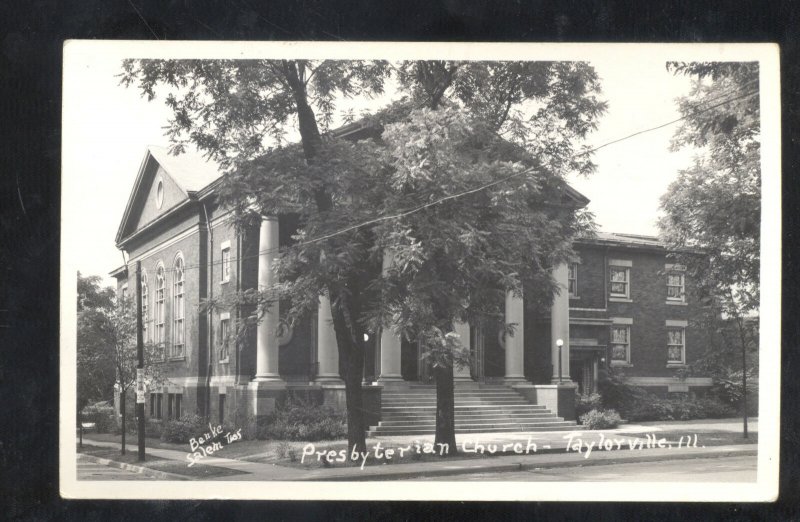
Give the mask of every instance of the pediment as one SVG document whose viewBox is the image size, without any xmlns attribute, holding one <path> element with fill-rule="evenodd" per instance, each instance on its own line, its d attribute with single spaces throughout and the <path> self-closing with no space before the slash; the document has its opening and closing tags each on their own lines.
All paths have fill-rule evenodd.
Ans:
<svg viewBox="0 0 800 522">
<path fill-rule="evenodd" d="M 221 173 L 216 165 L 192 154 L 185 154 L 178 156 L 170 155 L 166 149 L 151 146 L 147 149 L 132 190 L 116 238 L 116 244 L 173 211 L 193 198 L 194 194 L 220 177 Z"/>
</svg>

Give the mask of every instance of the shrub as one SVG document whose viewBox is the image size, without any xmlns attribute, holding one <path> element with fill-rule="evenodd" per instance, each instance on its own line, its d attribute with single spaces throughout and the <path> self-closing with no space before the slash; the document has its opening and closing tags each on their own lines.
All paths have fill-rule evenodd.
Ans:
<svg viewBox="0 0 800 522">
<path fill-rule="evenodd" d="M 576 388 L 576 397 L 575 404 L 576 416 L 578 417 L 592 410 L 598 410 L 602 408 L 602 402 L 601 397 L 598 393 L 586 394 L 582 394 L 578 393 Z"/>
<path fill-rule="evenodd" d="M 728 405 L 713 397 L 707 397 L 696 400 L 704 414 L 704 418 L 723 418 L 735 416 L 737 412 L 732 406 Z"/>
<path fill-rule="evenodd" d="M 608 429 L 617 427 L 621 423 L 621 419 L 618 413 L 614 409 L 604 410 L 600 410 L 594 409 L 579 417 L 580 422 L 589 429 L 595 430 L 600 429 Z"/>
<path fill-rule="evenodd" d="M 97 403 L 97 404 L 85 407 L 81 412 L 81 422 L 95 424 L 95 430 L 99 433 L 108 433 L 112 432 L 117 428 L 115 418 L 114 406 L 103 403 Z"/>
<path fill-rule="evenodd" d="M 188 443 L 190 438 L 195 438 L 208 431 L 208 426 L 200 416 L 193 414 L 183 416 L 179 419 L 170 420 L 163 423 L 161 437 L 161 441 L 176 443 Z"/>
<path fill-rule="evenodd" d="M 162 436 L 163 426 L 162 422 L 157 421 L 152 419 L 147 419 L 145 426 L 145 432 L 147 437 L 159 438 Z"/>
<path fill-rule="evenodd" d="M 269 418 L 265 428 L 264 435 L 268 438 L 275 439 L 312 441 L 338 439 L 346 437 L 346 422 L 344 414 L 334 412 L 329 406 L 314 405 L 298 399 L 291 399 L 284 405 L 276 409 Z"/>
</svg>

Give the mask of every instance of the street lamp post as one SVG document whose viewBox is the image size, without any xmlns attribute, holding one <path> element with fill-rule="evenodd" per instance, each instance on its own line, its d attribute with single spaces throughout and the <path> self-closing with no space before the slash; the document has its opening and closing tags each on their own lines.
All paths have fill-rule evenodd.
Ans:
<svg viewBox="0 0 800 522">
<path fill-rule="evenodd" d="M 556 342 L 558 349 L 558 368 L 559 380 L 559 384 L 563 384 L 562 375 L 562 348 L 564 343 L 562 339 L 558 338 Z"/>
</svg>

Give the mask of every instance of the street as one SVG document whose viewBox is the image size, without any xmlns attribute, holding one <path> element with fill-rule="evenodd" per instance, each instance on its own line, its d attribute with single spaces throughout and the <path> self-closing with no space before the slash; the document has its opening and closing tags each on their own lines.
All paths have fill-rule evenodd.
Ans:
<svg viewBox="0 0 800 522">
<path fill-rule="evenodd" d="M 78 480 L 102 480 L 106 481 L 125 480 L 154 480 L 153 477 L 143 474 L 89 461 L 79 457 L 77 463 L 77 474 Z"/>
<path fill-rule="evenodd" d="M 554 482 L 558 481 L 649 482 L 743 482 L 756 480 L 757 456 L 738 456 L 740 457 L 687 459 L 670 461 L 630 463 L 624 464 L 595 465 L 507 472 L 469 474 L 456 477 L 437 477 L 423 478 L 417 477 L 409 480 L 507 481 Z"/>
</svg>

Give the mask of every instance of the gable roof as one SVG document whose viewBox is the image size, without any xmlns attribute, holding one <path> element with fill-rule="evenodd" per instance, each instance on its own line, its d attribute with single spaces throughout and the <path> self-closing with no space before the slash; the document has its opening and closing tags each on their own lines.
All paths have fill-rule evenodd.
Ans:
<svg viewBox="0 0 800 522">
<path fill-rule="evenodd" d="M 168 148 L 150 145 L 147 150 L 149 154 L 156 160 L 187 195 L 193 192 L 198 192 L 221 177 L 222 173 L 218 164 L 197 153 L 186 152 L 176 156 L 169 153 Z"/>
<path fill-rule="evenodd" d="M 218 164 L 194 152 L 186 152 L 176 156 L 169 153 L 168 148 L 150 145 L 146 150 L 122 217 L 115 240 L 118 247 L 121 247 L 121 243 L 135 231 L 131 231 L 130 227 L 133 223 L 135 211 L 140 209 L 144 197 L 150 181 L 148 174 L 154 173 L 158 169 L 153 167 L 154 163 L 161 167 L 188 199 L 194 199 L 196 193 L 214 183 L 222 177 L 222 172 Z M 168 210 L 164 215 L 169 214 Z"/>
</svg>

